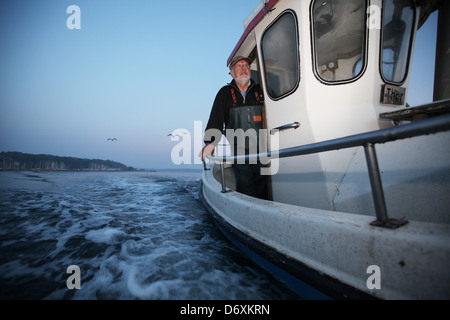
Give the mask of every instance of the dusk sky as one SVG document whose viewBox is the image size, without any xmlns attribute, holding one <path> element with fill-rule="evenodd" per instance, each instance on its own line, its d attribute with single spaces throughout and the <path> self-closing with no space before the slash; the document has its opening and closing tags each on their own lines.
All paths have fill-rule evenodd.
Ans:
<svg viewBox="0 0 450 320">
<path fill-rule="evenodd" d="M 226 61 L 243 32 L 243 21 L 258 4 L 260 0 L 199 0 L 193 1 L 103 0 L 68 1 L 64 0 L 2 0 L 0 7 L 0 150 L 117 161 L 136 168 L 150 168 L 159 169 L 176 167 L 171 160 L 171 150 L 176 144 L 167 135 L 180 127 L 194 133 L 194 121 L 201 121 L 205 127 L 215 95 L 220 87 L 230 81 Z M 437 15 L 435 12 L 426 24 L 419 30 L 414 57 L 408 103 L 413 106 L 432 101 L 432 93 Z M 66 12 L 69 5 L 77 5 L 81 11 L 81 29 L 68 29 L 66 20 L 72 15 Z M 117 141 L 106 141 L 116 137 Z"/>
</svg>

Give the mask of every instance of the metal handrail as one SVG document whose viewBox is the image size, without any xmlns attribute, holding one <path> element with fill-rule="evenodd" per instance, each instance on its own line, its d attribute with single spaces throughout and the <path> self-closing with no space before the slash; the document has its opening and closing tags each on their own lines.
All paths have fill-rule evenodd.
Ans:
<svg viewBox="0 0 450 320">
<path fill-rule="evenodd" d="M 263 153 L 246 155 L 214 157 L 209 157 L 210 160 L 222 163 L 227 162 L 237 163 L 235 161 L 243 160 L 250 161 L 250 160 L 283 158 L 310 154 L 363 146 L 365 149 L 365 153 L 371 185 L 377 220 L 371 224 L 391 228 L 395 228 L 406 223 L 406 220 L 389 219 L 387 213 L 380 173 L 378 162 L 374 146 L 376 144 L 390 142 L 398 140 L 437 133 L 450 130 L 450 113 L 432 118 L 390 128 L 378 130 L 320 142 Z M 225 186 L 224 176 L 222 173 L 222 190 Z M 223 171 L 223 164 L 220 169 Z"/>
</svg>

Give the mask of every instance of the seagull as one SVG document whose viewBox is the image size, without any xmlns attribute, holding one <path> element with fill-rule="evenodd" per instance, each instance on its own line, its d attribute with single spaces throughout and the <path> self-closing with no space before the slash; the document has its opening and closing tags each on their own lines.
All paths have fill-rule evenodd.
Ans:
<svg viewBox="0 0 450 320">
<path fill-rule="evenodd" d="M 108 138 L 107 141 L 117 141 L 117 138 Z"/>
<path fill-rule="evenodd" d="M 177 134 L 168 134 L 167 136 L 175 137 L 176 136 L 181 137 L 181 135 Z M 182 133 L 185 135 L 187 135 L 187 132 L 183 131 Z"/>
</svg>

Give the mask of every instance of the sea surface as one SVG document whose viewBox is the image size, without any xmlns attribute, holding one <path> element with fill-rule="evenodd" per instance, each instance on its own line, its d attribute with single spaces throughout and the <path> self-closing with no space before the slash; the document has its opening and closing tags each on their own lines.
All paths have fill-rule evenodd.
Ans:
<svg viewBox="0 0 450 320">
<path fill-rule="evenodd" d="M 200 173 L 180 172 L 0 172 L 0 299 L 83 299 L 95 300 L 102 299 L 199 300 L 238 300 L 299 299 L 293 293 L 241 254 L 219 231 L 199 200 Z M 77 266 L 79 271 L 73 269 L 69 266 Z M 76 285 L 79 279 L 79 290 Z"/>
</svg>

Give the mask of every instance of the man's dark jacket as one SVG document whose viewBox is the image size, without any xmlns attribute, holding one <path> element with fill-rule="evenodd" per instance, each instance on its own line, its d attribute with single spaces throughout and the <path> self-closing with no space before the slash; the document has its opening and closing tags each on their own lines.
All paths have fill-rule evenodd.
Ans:
<svg viewBox="0 0 450 320">
<path fill-rule="evenodd" d="M 237 107 L 261 104 L 264 100 L 261 87 L 252 80 L 251 81 L 244 99 L 234 80 L 231 83 L 226 85 L 220 89 L 216 96 L 205 131 L 209 129 L 216 129 L 223 133 L 227 129 L 229 118 L 230 108 Z M 215 141 L 213 136 L 210 140 L 205 138 L 205 144 L 214 143 L 216 146 L 219 141 Z M 234 88 L 236 100 L 236 104 L 234 103 L 233 96 L 231 92 L 231 88 Z M 255 91 L 259 97 L 259 102 L 256 96 Z"/>
</svg>

